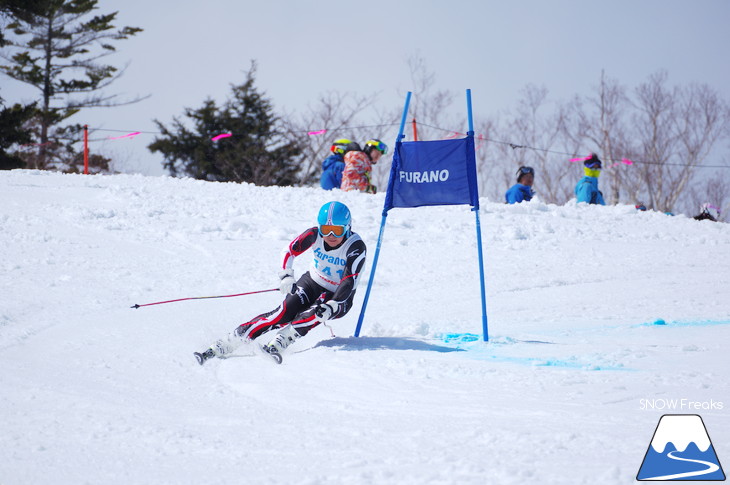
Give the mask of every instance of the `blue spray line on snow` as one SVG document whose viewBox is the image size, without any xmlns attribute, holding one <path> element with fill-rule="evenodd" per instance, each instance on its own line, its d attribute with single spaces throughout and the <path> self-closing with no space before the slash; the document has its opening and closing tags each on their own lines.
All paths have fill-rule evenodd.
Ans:
<svg viewBox="0 0 730 485">
<path fill-rule="evenodd" d="M 671 328 L 676 327 L 680 328 L 685 327 L 706 327 L 724 325 L 730 324 L 730 320 L 710 320 L 688 321 L 673 321 L 667 322 L 662 319 L 658 319 L 653 322 L 650 322 L 632 325 L 631 328 L 644 327 L 666 327 Z"/>
<path fill-rule="evenodd" d="M 469 351 L 469 356 L 474 359 L 500 363 L 518 364 L 533 367 L 545 367 L 594 371 L 635 371 L 621 365 L 605 365 L 582 361 L 579 356 L 572 356 L 566 359 L 531 357 L 520 357 L 494 354 L 495 350 L 518 344 L 554 344 L 553 342 L 538 340 L 521 340 L 508 337 L 492 337 L 489 346 L 480 344 L 481 336 L 473 333 L 442 333 L 434 336 L 448 345 L 453 345 L 456 349 Z"/>
</svg>

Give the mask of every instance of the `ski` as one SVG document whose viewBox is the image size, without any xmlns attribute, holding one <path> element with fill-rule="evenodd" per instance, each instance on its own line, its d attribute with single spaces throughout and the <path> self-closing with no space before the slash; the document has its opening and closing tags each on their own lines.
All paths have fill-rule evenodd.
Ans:
<svg viewBox="0 0 730 485">
<path fill-rule="evenodd" d="M 259 344 L 255 343 L 255 348 L 259 350 L 253 354 L 257 353 L 268 360 L 272 360 L 277 364 L 281 364 L 283 360 L 281 353 L 273 346 Z M 199 365 L 203 365 L 208 360 L 217 357 L 212 349 L 208 349 L 203 352 L 195 352 L 193 353 Z M 226 356 L 221 356 L 218 358 L 226 358 Z"/>
<path fill-rule="evenodd" d="M 207 360 L 214 357 L 215 355 L 212 349 L 208 349 L 202 353 L 196 352 L 194 352 L 194 355 L 198 363 L 202 366 L 206 360 Z"/>
</svg>

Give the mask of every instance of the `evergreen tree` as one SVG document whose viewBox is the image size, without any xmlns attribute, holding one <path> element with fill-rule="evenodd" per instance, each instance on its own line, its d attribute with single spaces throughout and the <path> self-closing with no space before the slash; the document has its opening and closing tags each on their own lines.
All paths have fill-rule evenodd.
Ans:
<svg viewBox="0 0 730 485">
<path fill-rule="evenodd" d="M 208 98 L 199 109 L 185 108 L 185 116 L 192 125 L 192 129 L 179 119 L 174 117 L 171 129 L 155 119 L 155 123 L 163 134 L 147 147 L 153 152 L 161 152 L 165 158 L 164 166 L 172 176 L 184 175 L 203 180 L 246 182 L 262 185 L 294 185 L 298 180 L 298 157 L 302 154 L 299 143 L 287 139 L 280 128 L 281 120 L 274 114 L 272 104 L 254 86 L 256 66 L 253 62 L 244 84 L 232 86 L 231 98 L 220 106 Z M 218 134 L 231 133 L 230 137 L 212 141 Z"/>
<path fill-rule="evenodd" d="M 98 94 L 122 74 L 116 67 L 100 63 L 99 59 L 117 51 L 110 42 L 129 38 L 142 30 L 134 27 L 124 27 L 118 30 L 112 25 L 118 12 L 92 16 L 99 0 L 49 0 L 9 1 L 5 0 L 1 8 L 12 20 L 3 36 L 4 47 L 1 55 L 8 63 L 0 67 L 7 76 L 35 87 L 40 91 L 38 115 L 30 127 L 38 143 L 38 153 L 27 160 L 29 168 L 70 167 L 77 156 L 72 147 L 81 137 L 81 125 L 58 126 L 82 108 L 120 105 L 115 95 Z"/>
<path fill-rule="evenodd" d="M 26 105 L 16 104 L 11 107 L 6 107 L 3 99 L 0 96 L 0 170 L 7 170 L 25 167 L 25 162 L 15 153 L 11 153 L 7 150 L 14 145 L 30 144 L 32 140 L 31 134 L 25 125 L 36 113 L 36 103 Z M 27 11 L 40 12 L 39 0 L 0 0 L 0 18 L 10 18 L 20 9 Z M 0 27 L 0 49 L 6 45 L 5 36 Z"/>
<path fill-rule="evenodd" d="M 27 122 L 36 112 L 35 104 L 24 106 L 17 104 L 11 107 L 4 107 L 3 99 L 0 99 L 0 137 L 0 170 L 7 170 L 25 167 L 25 163 L 17 153 L 9 153 L 7 150 L 12 146 L 16 144 L 29 144 L 32 140 L 30 133 L 22 128 Z"/>
</svg>

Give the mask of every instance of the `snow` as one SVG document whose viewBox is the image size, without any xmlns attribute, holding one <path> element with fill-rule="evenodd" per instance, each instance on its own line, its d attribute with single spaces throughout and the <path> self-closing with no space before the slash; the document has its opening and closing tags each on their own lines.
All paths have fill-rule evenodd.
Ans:
<svg viewBox="0 0 730 485">
<path fill-rule="evenodd" d="M 481 214 L 490 340 L 482 343 L 474 214 L 465 206 L 391 210 L 361 338 L 353 337 L 376 246 L 384 196 L 304 188 L 271 188 L 130 175 L 89 176 L 27 171 L 0 172 L 0 421 L 0 482 L 4 484 L 392 484 L 625 484 L 633 481 L 662 414 L 701 414 L 721 462 L 730 457 L 730 386 L 727 377 L 730 330 L 730 225 L 637 211 L 628 206 L 547 205 L 538 201 L 512 206 L 482 200 Z M 288 350 L 280 367 L 241 348 L 234 357 L 198 366 L 192 355 L 253 316 L 276 307 L 279 293 L 189 301 L 132 309 L 132 305 L 186 297 L 224 295 L 277 287 L 280 249 L 315 220 L 318 208 L 333 197 L 351 206 L 355 229 L 368 244 L 369 258 L 353 311 L 342 319 L 317 328 Z M 308 254 L 296 261 L 297 275 L 308 267 Z"/>
</svg>

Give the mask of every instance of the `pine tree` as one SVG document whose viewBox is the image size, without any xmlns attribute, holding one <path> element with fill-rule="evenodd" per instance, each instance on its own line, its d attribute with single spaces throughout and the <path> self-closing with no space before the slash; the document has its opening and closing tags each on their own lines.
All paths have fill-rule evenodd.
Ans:
<svg viewBox="0 0 730 485">
<path fill-rule="evenodd" d="M 287 139 L 280 127 L 280 119 L 274 115 L 272 104 L 254 86 L 256 66 L 253 62 L 244 84 L 232 86 L 231 97 L 219 106 L 210 98 L 198 109 L 185 108 L 186 123 L 175 117 L 170 128 L 155 119 L 163 137 L 156 138 L 149 148 L 152 152 L 161 152 L 165 158 L 164 166 L 172 176 L 182 175 L 204 180 L 246 182 L 262 185 L 294 185 L 298 180 L 298 158 L 301 154 L 301 148 L 297 142 Z M 231 133 L 230 137 L 212 141 L 218 134 Z M 190 123 L 194 128 L 187 128 Z"/>
<path fill-rule="evenodd" d="M 24 130 L 23 127 L 32 116 L 37 112 L 34 104 L 24 106 L 17 104 L 11 107 L 4 107 L 2 98 L 0 99 L 0 137 L 0 170 L 8 170 L 25 167 L 25 163 L 17 153 L 9 153 L 8 149 L 14 145 L 29 144 L 32 140 L 30 132 Z"/>
<path fill-rule="evenodd" d="M 7 170 L 25 167 L 25 162 L 16 154 L 7 151 L 15 145 L 31 144 L 32 139 L 31 133 L 26 127 L 27 122 L 36 114 L 36 103 L 25 105 L 17 104 L 6 108 L 4 100 L 0 96 L 0 170 Z M 10 18 L 20 9 L 32 12 L 40 12 L 39 0 L 0 0 L 0 18 Z M 5 47 L 6 43 L 5 36 L 0 28 L 0 48 Z"/>
<path fill-rule="evenodd" d="M 30 127 L 38 143 L 38 153 L 27 160 L 29 168 L 69 167 L 77 156 L 72 147 L 81 137 L 81 125 L 59 126 L 84 107 L 115 106 L 140 100 L 136 99 L 124 103 L 116 101 L 116 95 L 106 95 L 99 93 L 122 74 L 116 67 L 100 63 L 100 59 L 117 51 L 111 42 L 126 39 L 142 30 L 135 27 L 124 27 L 117 30 L 113 23 L 118 12 L 92 16 L 99 0 L 33 0 L 26 2 L 9 1 L 3 10 L 12 20 L 3 36 L 5 45 L 1 55 L 8 63 L 0 67 L 7 76 L 35 87 L 40 91 L 38 114 Z"/>
</svg>

